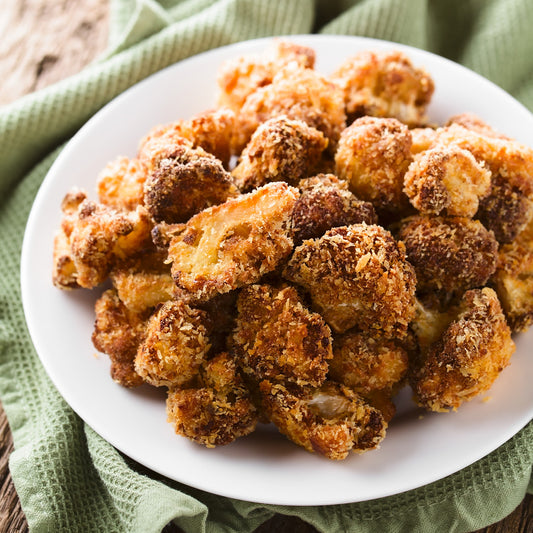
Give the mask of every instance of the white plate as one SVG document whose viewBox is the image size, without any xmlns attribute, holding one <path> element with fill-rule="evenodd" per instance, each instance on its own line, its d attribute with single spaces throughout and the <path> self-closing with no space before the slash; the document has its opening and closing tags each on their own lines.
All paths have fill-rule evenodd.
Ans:
<svg viewBox="0 0 533 533">
<path fill-rule="evenodd" d="M 363 501 L 395 494 L 427 484 L 457 471 L 490 453 L 520 430 L 533 416 L 533 387 L 529 384 L 533 371 L 533 331 L 516 337 L 517 352 L 488 395 L 476 399 L 450 414 L 422 414 L 411 402 L 407 390 L 400 395 L 398 412 L 380 449 L 336 463 L 309 453 L 284 439 L 272 426 L 261 425 L 255 433 L 225 447 L 206 449 L 174 434 L 165 417 L 164 392 L 146 387 L 128 391 L 110 380 L 107 356 L 96 357 L 91 341 L 95 292 L 84 291 L 64 292 L 51 286 L 52 238 L 60 222 L 60 203 L 65 193 L 74 186 L 85 187 L 95 199 L 95 177 L 105 164 L 119 155 L 134 155 L 139 140 L 154 125 L 192 116 L 214 104 L 216 71 L 222 61 L 245 53 L 263 51 L 269 40 L 256 40 L 214 50 L 173 65 L 129 89 L 100 111 L 78 132 L 58 158 L 43 183 L 30 214 L 22 252 L 21 282 L 23 303 L 30 334 L 44 366 L 59 392 L 86 423 L 123 453 L 156 472 L 201 490 L 245 500 L 271 504 L 316 505 Z M 449 61 L 426 52 L 396 44 L 362 38 L 326 36 L 296 36 L 292 40 L 316 48 L 318 71 L 330 73 L 343 59 L 362 49 L 401 49 L 430 72 L 437 86 L 430 112 L 431 118 L 440 122 L 457 113 L 471 110 L 497 129 L 533 146 L 533 116 L 508 94 L 476 74 Z"/>
</svg>

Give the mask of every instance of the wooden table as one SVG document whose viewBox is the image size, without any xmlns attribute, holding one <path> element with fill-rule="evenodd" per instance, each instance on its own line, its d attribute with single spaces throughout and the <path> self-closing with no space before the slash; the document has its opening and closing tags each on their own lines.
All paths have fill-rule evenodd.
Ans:
<svg viewBox="0 0 533 533">
<path fill-rule="evenodd" d="M 39 89 L 79 71 L 99 53 L 106 45 L 108 25 L 108 0 L 1 0 L 0 21 L 0 105 L 6 104 L 25 94 Z M 13 447 L 11 435 L 5 414 L 0 404 L 0 533 L 28 532 L 27 523 L 11 479 L 7 462 Z M 533 529 L 533 497 L 527 495 L 521 505 L 506 519 L 476 533 L 531 533 Z M 277 515 L 259 528 L 255 533 L 314 533 L 315 529 L 298 519 Z M 164 532 L 179 531 L 175 526 L 168 526 Z"/>
</svg>

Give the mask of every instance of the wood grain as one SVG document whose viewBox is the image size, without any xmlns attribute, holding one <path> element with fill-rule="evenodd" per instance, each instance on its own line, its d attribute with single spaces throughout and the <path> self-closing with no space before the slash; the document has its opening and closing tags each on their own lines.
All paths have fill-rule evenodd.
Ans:
<svg viewBox="0 0 533 533">
<path fill-rule="evenodd" d="M 0 80 L 0 105 L 4 105 L 30 92 L 40 89 L 77 72 L 96 57 L 105 47 L 108 31 L 108 0 L 1 0 L 0 19 Z M 11 435 L 5 414 L 0 404 L 0 533 L 24 533 L 29 530 L 9 473 L 8 459 L 13 447 Z M 527 495 L 523 502 L 510 516 L 498 523 L 475 533 L 533 533 L 533 498 Z M 316 529 L 297 518 L 276 515 L 257 529 L 255 533 L 316 533 Z M 180 532 L 179 528 L 171 524 L 165 528 L 165 533 Z"/>
</svg>

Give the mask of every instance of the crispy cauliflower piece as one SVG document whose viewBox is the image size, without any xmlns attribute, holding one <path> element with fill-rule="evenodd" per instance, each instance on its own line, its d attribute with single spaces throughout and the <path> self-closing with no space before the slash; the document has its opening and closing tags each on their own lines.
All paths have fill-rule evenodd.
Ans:
<svg viewBox="0 0 533 533">
<path fill-rule="evenodd" d="M 321 132 L 329 140 L 328 152 L 333 153 L 341 132 L 345 126 L 345 115 L 342 100 L 342 91 L 333 83 L 323 76 L 313 70 L 291 63 L 279 71 L 270 84 L 260 88 L 248 96 L 238 116 L 237 134 L 235 138 L 235 146 L 234 150 L 238 153 L 245 147 L 252 135 L 259 125 L 271 118 L 281 115 L 286 115 L 289 119 L 302 121 Z"/>
<path fill-rule="evenodd" d="M 110 373 L 113 380 L 124 387 L 132 387 L 140 385 L 144 382 L 135 369 L 134 362 L 138 347 L 144 337 L 148 316 L 130 310 L 122 303 L 115 289 L 107 289 L 95 303 L 95 322 L 92 337 L 93 344 L 97 350 L 109 356 L 111 363 Z"/>
<path fill-rule="evenodd" d="M 401 213 L 409 207 L 408 199 L 403 190 L 403 178 L 412 160 L 411 151 L 411 135 L 407 127 L 396 119 L 388 118 L 363 117 L 355 121 L 342 132 L 335 158 L 335 174 L 349 183 L 350 190 L 360 199 L 372 202 L 378 213 L 384 212 Z"/>
<path fill-rule="evenodd" d="M 407 56 L 399 51 L 362 51 L 341 64 L 330 77 L 343 89 L 346 112 L 350 122 L 359 117 L 367 115 L 379 117 L 393 117 L 410 126 L 416 126 L 427 122 L 426 110 L 434 91 L 434 83 L 431 77 L 423 68 L 415 67 Z"/>
<path fill-rule="evenodd" d="M 259 126 L 242 152 L 239 162 L 232 172 L 233 176 L 238 187 L 243 191 L 248 191 L 272 181 L 285 181 L 291 185 L 296 186 L 300 180 L 316 172 L 320 165 L 322 154 L 327 147 L 328 141 L 321 132 L 309 126 L 301 120 L 291 120 L 282 115 L 270 119 Z"/>
<path fill-rule="evenodd" d="M 144 164 L 135 158 L 131 159 L 127 157 L 119 157 L 108 164 L 100 173 L 97 180 L 97 190 L 99 202 L 103 204 L 118 210 L 135 210 L 137 206 L 143 204 L 144 189 L 144 185 L 147 175 L 147 170 Z"/>
<path fill-rule="evenodd" d="M 380 412 L 363 400 L 363 398 L 346 386 L 331 382 L 325 382 L 321 387 L 292 390 L 283 385 L 265 380 L 260 383 L 262 406 L 268 417 L 277 427 L 279 431 L 295 443 L 310 452 L 315 452 L 330 459 L 339 460 L 345 459 L 350 451 L 361 453 L 377 448 L 385 435 L 387 424 Z"/>
<path fill-rule="evenodd" d="M 469 151 L 456 147 L 437 147 L 422 152 L 416 156 L 410 165 L 404 177 L 404 191 L 409 198 L 411 203 L 419 212 L 428 214 L 473 217 L 478 210 L 479 200 L 488 195 L 491 188 L 491 172 L 478 162 Z"/>
<path fill-rule="evenodd" d="M 218 103 L 222 106 L 227 106 L 235 111 L 240 110 L 247 97 L 259 88 L 271 83 L 276 73 L 282 68 L 290 63 L 295 62 L 303 68 L 313 68 L 315 61 L 315 53 L 313 49 L 284 40 L 277 40 L 272 47 L 257 55 L 248 55 L 229 60 L 223 63 L 219 69 L 217 80 L 219 88 Z"/>
<path fill-rule="evenodd" d="M 433 147 L 437 140 L 438 135 L 437 130 L 431 127 L 419 127 L 410 129 L 411 136 L 412 140 L 411 149 L 411 153 L 413 156 L 419 153 L 429 149 Z"/>
<path fill-rule="evenodd" d="M 474 114 L 469 112 L 458 114 L 450 117 L 446 123 L 446 126 L 456 124 L 470 130 L 489 137 L 511 140 L 509 137 L 493 129 L 490 125 Z"/>
<path fill-rule="evenodd" d="M 395 240 L 389 232 L 377 225 L 355 224 L 350 226 L 331 229 L 318 239 L 307 240 L 297 247 L 284 270 L 285 278 L 302 286 L 309 292 L 314 306 L 337 333 L 342 333 L 353 327 L 365 330 L 382 330 L 387 334 L 402 336 L 406 333 L 407 327 L 414 314 L 415 296 L 415 276 L 413 267 L 406 261 L 404 244 Z"/>
<path fill-rule="evenodd" d="M 192 440 L 209 448 L 228 444 L 240 437 L 253 432 L 257 424 L 258 416 L 249 394 L 239 374 L 234 361 L 228 353 L 220 353 L 212 359 L 204 364 L 200 371 L 199 384 L 191 387 L 170 389 L 168 394 L 166 403 L 168 422 L 174 426 L 176 433 Z"/>
<path fill-rule="evenodd" d="M 274 382 L 286 383 L 291 382 L 301 386 L 306 385 L 319 386 L 324 382 L 328 369 L 327 361 L 332 357 L 331 332 L 320 315 L 307 310 L 294 287 L 275 288 L 271 285 L 250 285 L 242 289 L 237 302 L 238 314 L 235 329 L 232 338 L 232 345 L 238 359 L 239 364 L 245 373 L 252 376 L 257 380 L 268 379 Z"/>
<path fill-rule="evenodd" d="M 196 301 L 206 301 L 218 293 L 224 293 L 245 285 L 257 282 L 263 275 L 275 269 L 281 261 L 289 255 L 293 245 L 289 225 L 291 213 L 299 194 L 297 190 L 282 182 L 273 182 L 245 195 L 231 199 L 223 204 L 206 209 L 189 220 L 182 230 L 171 238 L 168 250 L 169 260 L 172 264 L 172 275 L 178 287 L 189 297 Z"/>
<path fill-rule="evenodd" d="M 494 272 L 496 268 L 498 244 L 492 232 L 487 230 L 479 221 L 463 217 L 449 217 L 418 215 L 402 220 L 397 237 L 405 243 L 408 260 L 416 270 L 417 289 L 421 293 L 435 291 L 444 297 L 448 295 L 459 296 L 468 289 L 483 286 Z"/>
<path fill-rule="evenodd" d="M 210 328 L 206 312 L 190 306 L 181 300 L 170 300 L 162 304 L 159 308 L 149 319 L 144 340 L 140 345 L 135 360 L 135 370 L 145 381 L 155 386 L 179 387 L 184 386 L 196 377 L 198 370 L 204 359 L 210 347 L 208 335 Z"/>
<path fill-rule="evenodd" d="M 230 174 L 224 168 L 220 161 L 200 148 L 192 148 L 184 145 L 175 148 L 172 158 L 163 159 L 159 162 L 144 184 L 144 203 L 150 214 L 156 222 L 179 223 L 185 222 L 197 213 L 208 207 L 222 203 L 228 199 L 237 195 L 238 191 Z"/>
<path fill-rule="evenodd" d="M 309 178 L 303 179 L 299 183 L 301 194 L 296 204 L 292 214 L 293 237 L 295 245 L 299 245 L 306 239 L 321 237 L 325 232 L 333 227 L 344 226 L 360 223 L 377 224 L 377 216 L 372 204 L 358 199 L 349 191 L 347 183 L 338 179 L 332 174 L 320 174 Z"/>
<path fill-rule="evenodd" d="M 54 246 L 53 282 L 58 288 L 67 289 L 80 287 L 92 288 L 103 282 L 108 276 L 115 262 L 151 246 L 150 234 L 152 226 L 149 216 L 143 206 L 138 206 L 135 211 L 119 211 L 104 205 L 88 200 L 85 193 L 81 191 L 74 191 L 66 195 L 62 203 L 63 218 Z"/>
<path fill-rule="evenodd" d="M 496 294 L 491 288 L 468 290 L 463 296 L 457 310 L 456 315 L 436 341 L 422 355 L 421 364 L 414 368 L 410 380 L 417 403 L 421 406 L 433 411 L 445 411 L 458 408 L 461 404 L 488 390 L 501 372 L 508 364 L 515 347 L 511 337 L 511 331 L 507 324 Z"/>
</svg>

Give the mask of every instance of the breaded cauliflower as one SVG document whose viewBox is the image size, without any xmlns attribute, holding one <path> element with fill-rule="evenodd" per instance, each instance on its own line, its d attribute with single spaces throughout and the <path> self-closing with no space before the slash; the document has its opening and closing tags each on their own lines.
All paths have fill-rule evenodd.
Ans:
<svg viewBox="0 0 533 533">
<path fill-rule="evenodd" d="M 240 157 L 239 162 L 232 172 L 233 176 L 238 187 L 243 191 L 248 191 L 272 181 L 284 181 L 296 187 L 300 180 L 313 174 L 319 169 L 323 151 L 327 148 L 328 141 L 321 132 L 299 120 L 290 120 L 284 114 L 270 119 L 259 126 L 244 149 Z"/>
<path fill-rule="evenodd" d="M 185 222 L 197 213 L 208 207 L 222 203 L 228 199 L 237 195 L 238 191 L 230 174 L 224 168 L 220 161 L 200 148 L 192 148 L 184 145 L 176 148 L 171 158 L 162 159 L 157 165 L 144 184 L 144 203 L 151 216 L 156 222 L 179 223 Z"/>
<path fill-rule="evenodd" d="M 66 289 L 81 287 L 92 288 L 103 282 L 116 262 L 146 248 L 151 246 L 151 233 L 152 224 L 149 216 L 143 206 L 138 206 L 135 211 L 118 211 L 110 207 L 89 200 L 83 191 L 74 191 L 66 195 L 62 203 L 63 218 L 54 245 L 53 283 L 59 288 Z"/>
<path fill-rule="evenodd" d="M 421 152 L 429 149 L 434 146 L 437 140 L 438 135 L 437 130 L 431 127 L 421 127 L 410 129 L 412 139 L 411 150 L 411 154 L 415 155 Z"/>
<path fill-rule="evenodd" d="M 295 63 L 291 63 L 279 71 L 270 84 L 260 88 L 248 96 L 238 116 L 234 149 L 238 153 L 245 147 L 254 132 L 261 123 L 279 115 L 285 115 L 290 119 L 304 121 L 310 126 L 322 132 L 329 141 L 328 152 L 333 154 L 341 132 L 345 126 L 345 115 L 342 101 L 343 97 L 340 88 L 323 76 L 313 70 L 301 67 Z"/>
<path fill-rule="evenodd" d="M 206 312 L 192 307 L 181 300 L 169 300 L 160 306 L 156 312 L 149 319 L 143 341 L 140 345 L 135 360 L 135 370 L 143 379 L 151 385 L 173 387 L 186 386 L 188 382 L 194 379 L 210 347 L 208 335 L 210 330 L 210 326 Z"/>
<path fill-rule="evenodd" d="M 134 387 L 143 383 L 142 379 L 135 370 L 134 362 L 138 347 L 144 337 L 147 319 L 146 315 L 129 310 L 122 302 L 115 289 L 107 289 L 95 303 L 95 322 L 92 337 L 93 344 L 97 350 L 109 356 L 111 363 L 110 373 L 113 380 L 124 387 Z"/>
<path fill-rule="evenodd" d="M 265 380 L 260 383 L 262 406 L 268 417 L 277 427 L 279 431 L 295 443 L 310 452 L 315 452 L 330 459 L 341 460 L 346 458 L 350 451 L 361 453 L 377 448 L 385 435 L 387 424 L 380 412 L 372 407 L 348 387 L 332 382 L 326 382 L 319 388 L 308 388 L 293 390 L 283 385 Z"/>
<path fill-rule="evenodd" d="M 423 124 L 427 121 L 426 110 L 434 91 L 434 83 L 431 77 L 423 68 L 415 67 L 407 56 L 399 51 L 362 51 L 342 63 L 332 75 L 331 79 L 343 89 L 346 112 L 350 122 L 359 117 L 366 115 L 381 117 L 393 117 L 410 126 L 417 126 Z"/>
<path fill-rule="evenodd" d="M 335 227 L 361 223 L 373 224 L 377 223 L 377 216 L 372 204 L 358 199 L 348 190 L 348 184 L 332 174 L 320 174 L 301 180 L 298 185 L 301 193 L 292 214 L 293 237 L 295 245 L 299 245 L 306 239 L 320 237 L 328 230 Z"/>
<path fill-rule="evenodd" d="M 458 408 L 461 404 L 488 390 L 501 372 L 508 364 L 515 347 L 511 337 L 511 331 L 507 324 L 496 294 L 491 288 L 468 290 L 463 296 L 457 310 L 456 315 L 436 341 L 422 355 L 421 364 L 414 368 L 410 380 L 417 403 L 430 411 L 445 411 Z"/>
<path fill-rule="evenodd" d="M 285 278 L 302 286 L 309 292 L 314 306 L 337 333 L 342 333 L 353 327 L 365 330 L 383 330 L 386 334 L 402 336 L 406 333 L 408 325 L 414 314 L 415 296 L 415 276 L 413 267 L 406 261 L 404 244 L 395 240 L 389 232 L 377 225 L 356 224 L 332 229 L 319 239 L 307 240 L 297 247 L 284 270 Z"/>
<path fill-rule="evenodd" d="M 293 244 L 289 226 L 291 213 L 299 194 L 297 190 L 282 182 L 273 182 L 245 195 L 231 199 L 223 204 L 206 209 L 189 220 L 182 230 L 172 237 L 168 249 L 168 257 L 172 265 L 172 275 L 178 287 L 190 298 L 196 301 L 206 301 L 218 293 L 224 293 L 245 285 L 257 282 L 263 275 L 273 270 L 290 254 Z"/>
<path fill-rule="evenodd" d="M 328 359 L 332 358 L 331 331 L 319 314 L 308 311 L 294 287 L 277 288 L 264 284 L 245 287 L 240 292 L 237 303 L 238 312 L 235 329 L 232 338 L 232 346 L 242 370 L 257 380 L 268 379 L 274 382 L 293 383 L 302 386 L 306 385 L 319 386 L 324 382 L 328 369 Z"/>
<path fill-rule="evenodd" d="M 372 202 L 380 215 L 382 212 L 401 213 L 409 207 L 408 197 L 403 193 L 403 178 L 412 160 L 411 149 L 411 135 L 407 127 L 396 119 L 386 118 L 363 117 L 355 121 L 342 132 L 335 158 L 335 174 L 349 183 L 350 190 L 360 199 Z"/>
<path fill-rule="evenodd" d="M 168 421 L 173 425 L 177 433 L 209 448 L 227 444 L 254 431 L 258 418 L 256 409 L 251 401 L 250 396 L 239 374 L 234 361 L 228 353 L 220 353 L 201 367 L 198 383 L 186 388 L 174 388 L 169 390 L 166 405 Z"/>
<path fill-rule="evenodd" d="M 489 137 L 511 140 L 509 137 L 495 130 L 478 116 L 469 112 L 458 114 L 451 117 L 447 120 L 446 125 L 447 126 L 454 124 L 461 126 L 467 129 Z"/>
<path fill-rule="evenodd" d="M 275 42 L 273 46 L 259 55 L 246 55 L 225 62 L 220 66 L 217 78 L 219 88 L 218 103 L 222 106 L 227 106 L 236 111 L 240 110 L 247 97 L 259 88 L 271 83 L 276 73 L 282 68 L 290 63 L 295 62 L 303 68 L 313 68 L 315 61 L 315 53 L 313 49 L 280 39 Z"/>
<path fill-rule="evenodd" d="M 473 217 L 478 210 L 479 200 L 488 195 L 491 189 L 491 173 L 482 164 L 478 163 L 470 152 L 461 148 L 453 147 L 438 147 L 426 150 L 415 156 L 404 177 L 404 191 L 412 204 L 419 212 L 427 214 Z"/>
<path fill-rule="evenodd" d="M 405 243 L 408 261 L 416 268 L 417 290 L 421 293 L 434 291 L 444 298 L 451 296 L 460 296 L 468 289 L 483 286 L 494 272 L 496 268 L 498 244 L 492 232 L 487 230 L 479 221 L 463 217 L 449 217 L 418 215 L 402 220 L 397 237 Z"/>
<path fill-rule="evenodd" d="M 144 164 L 136 158 L 119 157 L 108 164 L 100 173 L 97 180 L 97 190 L 99 202 L 112 208 L 119 210 L 135 210 L 137 206 L 143 204 L 144 189 L 144 185 L 147 175 L 147 170 Z"/>
</svg>

